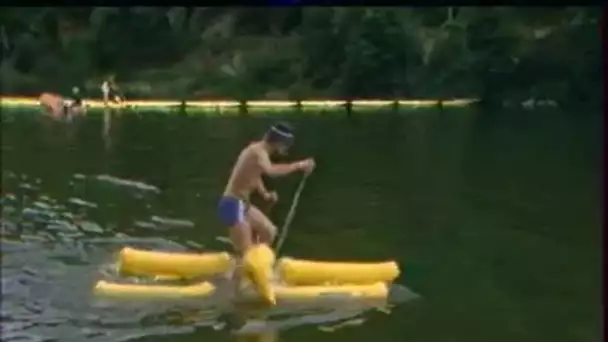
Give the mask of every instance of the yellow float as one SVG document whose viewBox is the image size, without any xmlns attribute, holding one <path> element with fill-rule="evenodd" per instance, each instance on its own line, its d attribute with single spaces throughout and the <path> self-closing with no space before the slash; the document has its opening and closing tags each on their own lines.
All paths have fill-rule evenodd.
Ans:
<svg viewBox="0 0 608 342">
<path fill-rule="evenodd" d="M 262 297 L 268 304 L 275 305 L 276 303 L 276 298 L 272 282 L 273 266 L 275 262 L 275 254 L 269 246 L 262 244 L 251 247 L 244 255 L 243 258 L 243 267 L 245 278 L 252 282 L 252 283 Z"/>
<path fill-rule="evenodd" d="M 101 280 L 96 285 L 94 289 L 95 294 L 110 297 L 143 298 L 158 298 L 162 299 L 169 298 L 190 298 L 207 297 L 213 294 L 215 290 L 215 286 L 208 282 L 202 282 L 197 284 L 184 286 L 168 285 L 162 285 L 124 284 L 112 283 Z"/>
<path fill-rule="evenodd" d="M 284 258 L 275 263 L 275 254 L 269 246 L 261 244 L 251 248 L 245 253 L 239 266 L 242 267 L 244 278 L 250 282 L 258 295 L 270 306 L 282 301 L 302 300 L 306 301 L 327 296 L 344 296 L 359 299 L 385 300 L 389 291 L 389 284 L 397 278 L 400 272 L 397 263 L 393 261 L 374 263 L 320 262 Z M 138 250 L 126 247 L 120 252 L 119 269 L 124 273 L 169 278 L 173 277 L 190 278 L 200 276 L 208 276 L 229 271 L 234 263 L 228 253 L 211 253 L 205 254 L 158 252 Z M 173 285 L 163 285 L 119 284 L 100 281 L 95 288 L 95 293 L 108 296 L 170 298 L 206 297 L 215 293 L 215 286 L 207 281 L 188 286 Z M 278 279 L 273 279 L 274 274 L 278 275 Z"/>
<path fill-rule="evenodd" d="M 118 266 L 120 273 L 141 276 L 150 276 L 162 278 L 188 278 L 210 276 L 228 271 L 231 267 L 233 263 L 230 254 L 225 252 L 209 253 L 200 254 L 196 253 L 160 252 L 133 249 L 129 247 L 124 247 L 119 254 Z"/>
<path fill-rule="evenodd" d="M 162 285 L 124 284 L 112 283 L 101 280 L 96 285 L 94 289 L 95 294 L 107 297 L 140 298 L 176 299 L 181 298 L 206 298 L 214 294 L 216 288 L 213 284 L 206 282 L 186 286 L 174 285 Z M 388 296 L 389 288 L 387 284 L 378 282 L 374 284 L 358 285 L 314 286 L 272 286 L 272 291 L 274 300 L 273 304 L 286 301 L 308 301 L 332 296 L 374 300 L 384 299 Z M 262 293 L 261 299 L 268 301 Z"/>
<path fill-rule="evenodd" d="M 378 282 L 392 282 L 398 277 L 400 272 L 397 263 L 393 261 L 374 263 L 327 262 L 323 262 L 299 260 L 288 258 L 283 258 L 278 261 L 277 269 L 280 279 L 290 285 L 309 285 L 332 284 L 368 284 Z"/>
</svg>

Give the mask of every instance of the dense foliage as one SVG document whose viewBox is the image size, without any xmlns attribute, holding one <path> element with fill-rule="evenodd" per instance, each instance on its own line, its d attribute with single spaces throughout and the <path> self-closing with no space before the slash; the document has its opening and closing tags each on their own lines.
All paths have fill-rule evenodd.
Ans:
<svg viewBox="0 0 608 342">
<path fill-rule="evenodd" d="M 0 38 L 3 50 L 2 69 L 2 93 L 7 94 L 34 94 L 44 91 L 64 92 L 75 84 L 84 85 L 88 91 L 98 93 L 100 80 L 114 73 L 124 91 L 132 97 L 227 98 L 266 98 L 270 99 L 335 97 L 382 98 L 481 96 L 485 98 L 526 99 L 530 97 L 588 101 L 600 99 L 601 78 L 600 65 L 599 8 L 579 8 L 437 7 L 408 9 L 384 7 L 369 8 L 311 7 L 275 8 L 187 7 L 23 7 L 5 7 L 1 13 Z"/>
</svg>

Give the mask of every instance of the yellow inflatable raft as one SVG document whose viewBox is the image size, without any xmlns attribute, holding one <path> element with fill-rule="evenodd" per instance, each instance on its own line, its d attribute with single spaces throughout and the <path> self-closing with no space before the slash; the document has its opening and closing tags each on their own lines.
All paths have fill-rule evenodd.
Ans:
<svg viewBox="0 0 608 342">
<path fill-rule="evenodd" d="M 317 262 L 284 258 L 275 263 L 275 253 L 268 245 L 260 244 L 252 247 L 244 254 L 241 265 L 244 278 L 250 281 L 253 286 L 255 297 L 260 297 L 268 304 L 273 305 L 282 300 L 310 300 L 326 296 L 347 296 L 362 299 L 387 299 L 389 284 L 397 278 L 400 272 L 397 263 L 393 261 L 376 263 Z M 120 253 L 119 263 L 121 272 L 131 274 L 153 276 L 160 279 L 185 278 L 211 275 L 228 271 L 234 263 L 228 253 L 209 253 L 205 254 L 144 251 L 126 247 Z M 215 289 L 214 285 L 207 282 L 186 286 L 118 284 L 101 281 L 94 287 L 97 294 L 128 297 L 169 298 L 194 297 L 203 297 L 211 295 Z M 276 269 L 281 285 L 274 285 L 273 265 Z"/>
<path fill-rule="evenodd" d="M 266 302 L 271 305 L 276 305 L 276 300 L 274 290 L 271 284 L 272 279 L 273 267 L 275 260 L 275 254 L 270 247 L 264 244 L 260 244 L 252 247 L 244 254 L 243 259 L 244 276 L 249 280 L 250 280 L 254 287 Z"/>
<path fill-rule="evenodd" d="M 228 271 L 232 265 L 232 260 L 230 255 L 225 252 L 197 254 L 193 253 L 159 252 L 142 250 L 138 250 L 128 247 L 124 247 L 119 254 L 119 270 L 121 273 L 142 276 L 160 276 L 160 278 L 188 278 L 209 276 Z"/>
<path fill-rule="evenodd" d="M 387 298 L 389 291 L 388 285 L 380 283 L 361 285 L 319 286 L 272 286 L 272 292 L 276 302 L 289 301 L 309 301 L 317 299 L 328 298 L 334 297 L 373 300 L 383 300 Z M 101 296 L 110 297 L 164 299 L 193 298 L 202 298 L 207 297 L 213 294 L 215 290 L 215 286 L 207 282 L 187 286 L 171 285 L 120 284 L 103 281 L 99 281 L 95 286 L 94 293 Z"/>
<path fill-rule="evenodd" d="M 178 298 L 205 297 L 209 296 L 214 292 L 215 286 L 208 282 L 202 282 L 198 284 L 183 286 L 150 285 L 134 284 L 120 284 L 107 282 L 102 280 L 97 283 L 94 289 L 94 293 L 98 295 L 116 297 L 139 298 Z"/>
<path fill-rule="evenodd" d="M 277 269 L 279 276 L 286 284 L 293 285 L 311 285 L 334 284 L 370 284 L 378 282 L 390 283 L 396 279 L 400 273 L 397 263 L 393 261 L 377 263 L 357 263 L 335 262 L 323 262 L 296 260 L 289 258 L 283 258 L 278 261 Z"/>
</svg>

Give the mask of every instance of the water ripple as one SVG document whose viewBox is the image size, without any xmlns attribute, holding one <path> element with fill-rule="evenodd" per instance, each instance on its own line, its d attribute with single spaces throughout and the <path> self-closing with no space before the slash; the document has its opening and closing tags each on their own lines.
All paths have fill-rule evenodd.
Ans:
<svg viewBox="0 0 608 342">
<path fill-rule="evenodd" d="M 95 179 L 102 182 L 107 182 L 119 186 L 129 187 L 134 188 L 145 191 L 149 191 L 155 193 L 160 193 L 160 190 L 155 186 L 147 184 L 143 182 L 131 180 L 123 179 L 116 177 L 108 175 L 99 175 L 95 177 Z"/>
<path fill-rule="evenodd" d="M 235 311 L 218 297 L 203 301 L 150 301 L 95 298 L 92 293 L 93 285 L 101 278 L 113 281 L 120 279 L 115 266 L 116 252 L 127 245 L 139 248 L 181 251 L 204 250 L 204 245 L 194 241 L 177 242 L 157 237 L 137 237 L 114 231 L 115 223 L 110 222 L 102 223 L 95 220 L 103 206 L 104 201 L 73 194 L 64 199 L 54 198 L 47 194 L 42 194 L 43 183 L 26 175 L 14 176 L 14 191 L 3 192 L 1 199 L 2 206 L 1 231 L 2 271 L 1 286 L 3 297 L 1 314 L 3 341 L 100 341 L 132 341 L 155 335 L 189 334 L 196 329 L 229 330 L 236 334 L 253 334 L 286 329 L 302 325 L 323 325 L 325 330 L 363 323 L 368 307 L 339 304 L 340 298 L 328 299 L 305 306 L 290 306 L 269 310 L 265 320 L 255 319 L 244 310 Z M 186 219 L 149 214 L 143 218 L 131 217 L 130 224 L 141 231 L 174 228 L 191 229 L 195 223 Z M 125 187 L 130 187 L 146 192 L 159 193 L 158 187 L 101 174 L 93 179 Z M 90 178 L 76 173 L 74 181 L 83 182 Z M 72 186 L 72 192 L 82 191 Z"/>
</svg>

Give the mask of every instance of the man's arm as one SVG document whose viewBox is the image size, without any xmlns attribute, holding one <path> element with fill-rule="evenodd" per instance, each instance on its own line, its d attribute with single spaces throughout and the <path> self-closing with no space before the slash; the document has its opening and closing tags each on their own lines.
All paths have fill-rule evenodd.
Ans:
<svg viewBox="0 0 608 342">
<path fill-rule="evenodd" d="M 263 181 L 261 177 L 258 183 L 257 188 L 256 188 L 260 195 L 261 195 L 264 197 L 268 194 L 268 190 L 266 189 Z"/>
<path fill-rule="evenodd" d="M 265 174 L 271 177 L 281 176 L 289 174 L 298 171 L 302 168 L 302 162 L 297 162 L 286 164 L 273 164 L 270 160 L 268 153 L 258 152 L 258 161 L 260 166 Z"/>
</svg>

